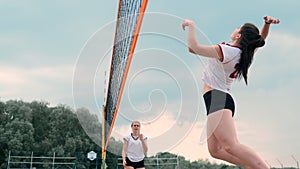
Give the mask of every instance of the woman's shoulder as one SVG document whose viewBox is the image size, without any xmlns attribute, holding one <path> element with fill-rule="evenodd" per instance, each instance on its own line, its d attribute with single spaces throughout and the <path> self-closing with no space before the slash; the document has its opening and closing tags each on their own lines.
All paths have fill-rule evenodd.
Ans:
<svg viewBox="0 0 300 169">
<path fill-rule="evenodd" d="M 129 135 L 126 135 L 123 139 L 127 141 L 130 140 L 131 136 L 132 138 L 131 134 L 127 134 Z"/>
<path fill-rule="evenodd" d="M 241 49 L 239 47 L 232 45 L 224 43 L 219 44 L 220 47 L 223 55 L 223 63 L 226 63 L 231 60 L 239 56 L 240 56 L 241 52 Z"/>
<path fill-rule="evenodd" d="M 219 44 L 218 45 L 223 48 L 228 50 L 232 50 L 241 51 L 241 48 L 238 46 L 234 45 L 224 42 L 223 42 Z"/>
</svg>

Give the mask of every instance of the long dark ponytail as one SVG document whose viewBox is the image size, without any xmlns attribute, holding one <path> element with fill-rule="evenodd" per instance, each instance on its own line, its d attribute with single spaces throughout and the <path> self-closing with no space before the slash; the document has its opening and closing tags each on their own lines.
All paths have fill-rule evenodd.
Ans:
<svg viewBox="0 0 300 169">
<path fill-rule="evenodd" d="M 239 65 L 237 69 L 237 73 L 238 77 L 239 78 L 243 77 L 245 81 L 246 85 L 248 82 L 247 80 L 248 70 L 252 62 L 255 49 L 258 47 L 260 47 L 264 46 L 265 43 L 264 38 L 262 38 L 257 27 L 254 25 L 250 23 L 247 23 L 243 25 L 240 30 L 241 37 L 239 41 L 239 44 L 242 49 L 241 57 L 240 60 Z"/>
</svg>

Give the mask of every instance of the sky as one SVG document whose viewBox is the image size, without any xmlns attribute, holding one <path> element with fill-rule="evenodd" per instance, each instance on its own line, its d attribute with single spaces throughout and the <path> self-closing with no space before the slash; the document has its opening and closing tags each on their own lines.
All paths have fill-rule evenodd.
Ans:
<svg viewBox="0 0 300 169">
<path fill-rule="evenodd" d="M 298 73 L 300 69 L 297 55 L 300 42 L 300 24 L 297 19 L 300 15 L 300 1 L 296 0 L 256 0 L 242 4 L 238 0 L 219 1 L 149 0 L 135 52 L 128 75 L 113 133 L 114 137 L 120 139 L 130 133 L 130 124 L 132 120 L 139 120 L 142 124 L 141 131 L 148 137 L 149 149 L 148 155 L 153 155 L 159 152 L 167 151 L 184 156 L 189 160 L 206 159 L 212 162 L 220 162 L 209 155 L 205 141 L 205 128 L 206 118 L 204 104 L 202 98 L 202 72 L 208 59 L 188 53 L 186 42 L 187 32 L 182 30 L 181 24 L 185 18 L 195 21 L 199 42 L 205 44 L 216 44 L 224 41 L 229 42 L 232 31 L 247 21 L 261 27 L 264 15 L 269 15 L 279 18 L 282 22 L 278 25 L 272 25 L 266 44 L 256 55 L 249 71 L 248 86 L 242 81 L 236 81 L 231 92 L 236 102 L 236 113 L 234 118 L 240 142 L 252 148 L 272 167 L 289 166 L 296 166 L 296 161 L 300 161 L 300 135 L 297 130 L 300 126 L 300 115 L 297 108 L 300 80 Z M 50 1 L 28 0 L 0 0 L 0 101 L 15 99 L 27 101 L 45 101 L 52 105 L 64 104 L 76 109 L 84 106 L 100 117 L 101 107 L 104 103 L 110 61 L 116 21 L 118 1 L 93 0 L 89 1 L 77 0 L 56 0 Z"/>
</svg>

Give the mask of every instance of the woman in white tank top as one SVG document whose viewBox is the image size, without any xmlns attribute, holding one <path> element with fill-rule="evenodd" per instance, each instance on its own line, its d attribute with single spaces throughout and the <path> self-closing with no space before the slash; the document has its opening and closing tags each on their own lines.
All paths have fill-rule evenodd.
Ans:
<svg viewBox="0 0 300 169">
<path fill-rule="evenodd" d="M 198 42 L 196 34 L 195 23 L 190 20 L 185 20 L 182 25 L 183 29 L 188 28 L 188 46 L 190 52 L 209 58 L 209 62 L 204 72 L 203 79 L 204 82 L 203 95 L 207 111 L 207 143 L 210 154 L 215 158 L 223 160 L 236 165 L 244 167 L 246 169 L 265 169 L 269 168 L 260 156 L 250 148 L 242 144 L 238 140 L 235 125 L 232 117 L 233 117 L 235 108 L 234 101 L 229 92 L 229 91 L 235 78 L 243 78 L 247 84 L 247 79 L 248 69 L 252 62 L 253 56 L 257 48 L 264 46 L 266 38 L 269 32 L 270 24 L 279 24 L 279 20 L 269 16 L 264 17 L 265 23 L 260 32 L 254 24 L 247 23 L 236 29 L 231 35 L 232 44 L 222 44 L 209 46 L 200 44 Z"/>
<path fill-rule="evenodd" d="M 145 155 L 148 150 L 147 139 L 147 137 L 140 133 L 140 131 L 141 125 L 139 121 L 133 121 L 131 125 L 132 132 L 128 136 L 124 137 L 123 144 L 122 156 L 124 169 L 145 169 L 144 163 L 144 159 Z"/>
</svg>

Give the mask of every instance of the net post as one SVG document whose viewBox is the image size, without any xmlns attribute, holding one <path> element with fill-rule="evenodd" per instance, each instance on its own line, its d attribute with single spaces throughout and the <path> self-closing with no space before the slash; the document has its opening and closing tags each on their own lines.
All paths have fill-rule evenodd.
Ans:
<svg viewBox="0 0 300 169">
<path fill-rule="evenodd" d="M 106 155 L 105 140 L 105 107 L 103 104 L 102 109 L 102 141 L 101 139 L 102 143 L 102 158 L 101 169 L 106 169 L 107 167 L 105 160 L 106 162 Z"/>
</svg>

